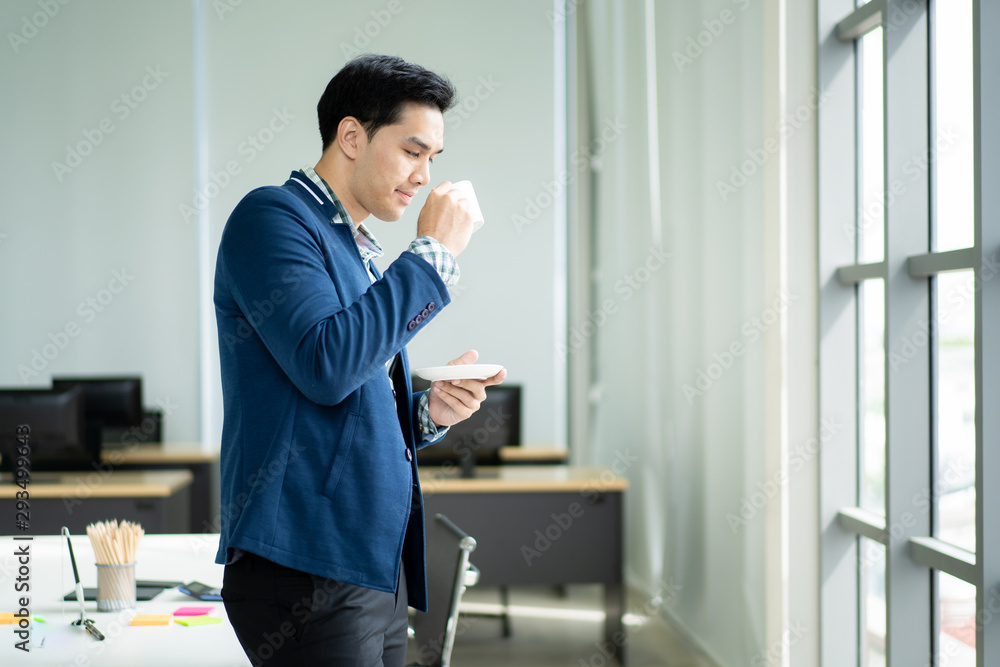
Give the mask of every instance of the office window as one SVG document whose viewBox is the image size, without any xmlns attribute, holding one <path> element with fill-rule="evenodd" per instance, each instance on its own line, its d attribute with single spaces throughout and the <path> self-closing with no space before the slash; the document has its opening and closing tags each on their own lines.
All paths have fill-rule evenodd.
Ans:
<svg viewBox="0 0 1000 667">
<path fill-rule="evenodd" d="M 821 451 L 821 658 L 823 666 L 1000 665 L 1000 419 L 983 407 L 1000 405 L 1000 282 L 1000 192 L 1000 113 L 1000 3 L 977 0 L 819 0 L 819 82 L 827 101 L 819 115 L 820 269 L 820 412 L 823 419 L 848 426 Z"/>
<path fill-rule="evenodd" d="M 857 70 L 859 101 L 858 125 L 859 185 L 862 201 L 858 217 L 857 262 L 862 263 L 882 261 L 884 249 L 884 191 L 884 144 L 883 121 L 884 111 L 883 88 L 883 49 L 882 28 L 878 27 L 860 38 L 857 45 Z"/>
<path fill-rule="evenodd" d="M 937 638 L 939 663 L 942 667 L 976 667 L 976 587 L 962 580 L 942 572 L 936 572 L 938 596 L 936 612 L 939 630 Z"/>
<path fill-rule="evenodd" d="M 884 282 L 880 277 L 863 282 L 858 288 L 858 303 L 859 331 L 861 348 L 860 352 L 859 415 L 862 427 L 859 436 L 860 457 L 859 462 L 861 469 L 859 503 L 861 507 L 883 516 L 885 512 L 885 384 L 884 380 L 885 362 Z"/>
<path fill-rule="evenodd" d="M 933 94 L 932 120 L 933 124 L 934 162 L 932 195 L 934 203 L 934 250 L 944 251 L 970 247 L 974 244 L 973 174 L 973 122 L 972 87 L 973 71 L 972 48 L 972 0 L 936 0 L 931 5 L 932 17 L 933 65 L 931 70 Z"/>
<path fill-rule="evenodd" d="M 935 337 L 934 384 L 936 403 L 936 505 L 935 536 L 972 552 L 976 551 L 975 506 L 975 356 L 974 334 L 975 328 L 974 283 L 972 270 L 939 274 L 932 279 L 936 286 L 937 333 Z"/>
<path fill-rule="evenodd" d="M 861 537 L 861 554 L 859 583 L 861 587 L 861 598 L 864 602 L 862 610 L 861 626 L 864 630 L 862 634 L 862 666 L 867 667 L 885 667 L 886 612 L 885 569 L 885 548 L 880 542 Z"/>
</svg>

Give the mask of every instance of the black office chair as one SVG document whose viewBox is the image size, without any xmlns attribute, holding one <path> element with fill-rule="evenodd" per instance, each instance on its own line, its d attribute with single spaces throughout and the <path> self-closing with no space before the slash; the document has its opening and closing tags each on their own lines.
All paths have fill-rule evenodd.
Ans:
<svg viewBox="0 0 1000 667">
<path fill-rule="evenodd" d="M 467 534 L 442 514 L 437 514 L 427 527 L 427 557 L 428 613 L 417 613 L 413 624 L 414 636 L 418 648 L 417 663 L 411 663 L 410 667 L 449 667 L 451 655 L 458 629 L 459 604 L 466 587 L 474 585 L 478 582 L 479 572 L 469 561 L 470 553 L 476 549 L 476 540 Z"/>
</svg>

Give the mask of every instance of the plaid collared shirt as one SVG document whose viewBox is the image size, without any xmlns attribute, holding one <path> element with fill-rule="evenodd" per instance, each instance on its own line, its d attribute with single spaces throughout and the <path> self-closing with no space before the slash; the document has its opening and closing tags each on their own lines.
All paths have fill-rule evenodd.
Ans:
<svg viewBox="0 0 1000 667">
<path fill-rule="evenodd" d="M 302 173 L 321 188 L 337 206 L 340 215 L 334 217 L 331 222 L 335 224 L 349 223 L 358 246 L 362 262 L 372 276 L 368 263 L 375 258 L 383 256 L 383 249 L 368 228 L 362 223 L 355 223 L 325 180 L 316 173 L 313 167 L 306 166 L 301 169 Z M 429 236 L 419 236 L 411 242 L 407 250 L 423 258 L 432 265 L 449 288 L 457 286 L 460 276 L 460 270 L 452 253 L 439 241 Z"/>
<path fill-rule="evenodd" d="M 382 257 L 384 253 L 382 248 L 374 236 L 363 223 L 355 223 L 325 180 L 317 174 L 313 167 L 305 166 L 299 171 L 321 188 L 336 205 L 338 212 L 331 220 L 331 224 L 349 224 L 356 242 L 361 258 L 371 280 L 375 280 L 371 262 L 377 257 Z M 460 277 L 459 267 L 452 253 L 440 241 L 428 236 L 418 236 L 410 245 L 407 250 L 423 258 L 432 265 L 449 288 L 456 286 Z M 445 432 L 448 428 L 437 428 L 429 414 L 429 390 L 421 395 L 418 407 L 418 416 L 421 432 L 425 440 L 433 440 Z"/>
</svg>

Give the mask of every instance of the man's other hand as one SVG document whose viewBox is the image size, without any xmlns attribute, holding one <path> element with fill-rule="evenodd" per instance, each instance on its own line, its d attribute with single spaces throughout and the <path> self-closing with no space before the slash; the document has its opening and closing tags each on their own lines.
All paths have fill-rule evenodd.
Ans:
<svg viewBox="0 0 1000 667">
<path fill-rule="evenodd" d="M 434 423 L 441 427 L 453 425 L 468 418 L 479 409 L 482 402 L 486 397 L 486 387 L 502 383 L 506 377 L 506 369 L 502 369 L 497 374 L 484 380 L 454 380 L 434 382 L 431 387 L 428 407 L 430 416 Z M 448 366 L 474 364 L 478 359 L 478 351 L 470 350 L 450 362 Z"/>
</svg>

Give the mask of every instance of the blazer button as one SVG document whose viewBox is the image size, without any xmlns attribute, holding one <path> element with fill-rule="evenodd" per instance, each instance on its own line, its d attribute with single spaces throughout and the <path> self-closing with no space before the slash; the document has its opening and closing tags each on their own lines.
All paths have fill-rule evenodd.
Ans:
<svg viewBox="0 0 1000 667">
<path fill-rule="evenodd" d="M 421 318 L 425 319 L 430 316 L 430 310 L 428 309 L 424 309 L 420 314 Z"/>
<path fill-rule="evenodd" d="M 436 305 L 435 302 L 431 302 L 427 304 L 426 309 L 431 312 L 432 312 L 436 309 Z"/>
<path fill-rule="evenodd" d="M 406 459 L 408 462 L 412 462 L 412 454 L 408 447 L 405 451 L 405 455 Z"/>
<path fill-rule="evenodd" d="M 417 324 L 415 321 L 410 321 L 407 326 L 408 331 L 412 331 L 416 328 Z"/>
</svg>

